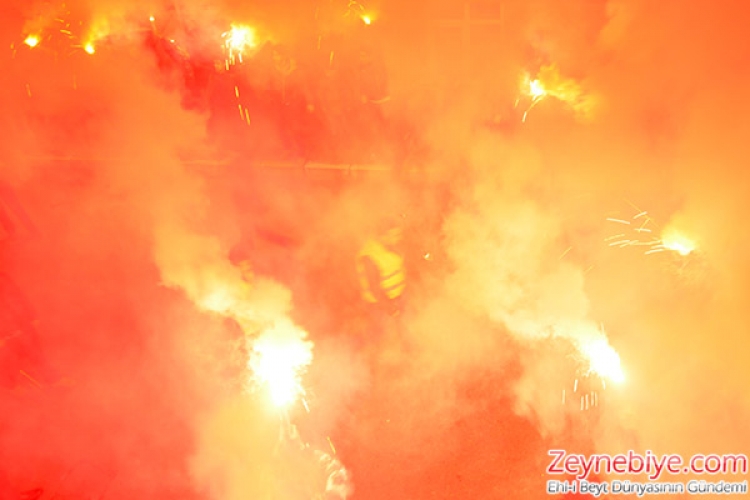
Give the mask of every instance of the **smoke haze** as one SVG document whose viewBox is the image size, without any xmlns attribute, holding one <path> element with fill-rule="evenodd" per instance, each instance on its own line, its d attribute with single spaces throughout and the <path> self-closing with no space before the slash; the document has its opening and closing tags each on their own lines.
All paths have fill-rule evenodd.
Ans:
<svg viewBox="0 0 750 500">
<path fill-rule="evenodd" d="M 512 492 L 523 498 L 543 498 L 548 449 L 560 446 L 594 452 L 650 449 L 657 453 L 748 453 L 750 406 L 746 303 L 750 289 L 747 150 L 747 8 L 730 2 L 519 1 L 469 2 L 469 15 L 485 23 L 460 24 L 467 11 L 461 2 L 204 2 L 12 2 L 2 7 L 0 208 L 13 226 L 1 226 L 0 266 L 31 303 L 43 352 L 59 376 L 53 387 L 25 377 L 0 395 L 0 494 L 44 487 L 44 498 L 87 494 L 101 498 L 306 498 L 306 488 L 320 488 L 320 452 L 336 457 L 350 473 L 351 498 L 497 498 Z M 402 314 L 373 322 L 360 296 L 354 260 L 362 243 L 388 218 L 404 223 L 409 295 Z M 298 345 L 305 404 L 283 413 L 253 389 L 250 357 L 262 336 Z M 580 432 L 581 413 L 560 405 L 561 393 L 591 361 L 591 349 L 618 352 L 626 381 L 608 385 L 598 419 Z M 524 80 L 550 64 L 571 101 L 546 96 L 529 107 Z M 614 242 L 661 237 L 671 230 L 696 244 L 689 255 Z M 253 26 L 256 40 L 233 65 L 226 61 L 225 36 L 233 24 Z M 307 446 L 301 455 L 279 446 L 286 419 L 295 424 Z M 252 279 L 244 276 L 234 256 L 253 262 Z"/>
</svg>

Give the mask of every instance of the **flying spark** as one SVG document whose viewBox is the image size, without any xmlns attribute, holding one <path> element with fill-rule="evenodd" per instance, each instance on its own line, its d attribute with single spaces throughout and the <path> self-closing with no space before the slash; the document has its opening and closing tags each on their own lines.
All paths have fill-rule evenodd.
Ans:
<svg viewBox="0 0 750 500">
<path fill-rule="evenodd" d="M 644 211 L 640 211 L 630 220 L 608 217 L 606 221 L 633 227 L 631 233 L 620 233 L 604 238 L 609 246 L 616 247 L 638 246 L 647 247 L 645 254 L 649 255 L 666 251 L 672 251 L 684 257 L 690 255 L 696 248 L 696 243 L 691 239 L 673 227 L 669 227 L 661 231 L 660 238 L 652 234 L 659 229 L 652 218 Z M 643 220 L 636 228 L 633 222 L 639 219 Z"/>
</svg>

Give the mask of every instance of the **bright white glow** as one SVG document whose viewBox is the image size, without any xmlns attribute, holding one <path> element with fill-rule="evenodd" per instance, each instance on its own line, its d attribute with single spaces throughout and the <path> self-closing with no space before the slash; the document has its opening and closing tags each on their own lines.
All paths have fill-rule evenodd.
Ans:
<svg viewBox="0 0 750 500">
<path fill-rule="evenodd" d="M 669 228 L 662 233 L 662 244 L 666 249 L 674 251 L 683 256 L 687 256 L 695 250 L 696 246 L 695 242 L 690 239 L 676 230 Z"/>
<path fill-rule="evenodd" d="M 312 361 L 312 351 L 313 343 L 306 339 L 306 333 L 287 320 L 283 320 L 264 332 L 252 342 L 252 352 L 250 360 L 250 367 L 257 382 L 268 390 L 272 403 L 278 408 L 287 407 L 296 401 L 304 392 L 301 382 L 301 375 Z"/>
<path fill-rule="evenodd" d="M 579 349 L 589 363 L 589 367 L 592 372 L 607 380 L 620 384 L 625 381 L 625 375 L 622 368 L 619 355 L 609 343 L 605 337 L 601 337 L 579 343 Z"/>
</svg>

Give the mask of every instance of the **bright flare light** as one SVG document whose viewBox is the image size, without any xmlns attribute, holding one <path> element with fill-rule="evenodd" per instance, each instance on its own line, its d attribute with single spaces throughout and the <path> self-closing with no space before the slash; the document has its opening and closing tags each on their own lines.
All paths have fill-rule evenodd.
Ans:
<svg viewBox="0 0 750 500">
<path fill-rule="evenodd" d="M 602 378 L 619 384 L 625 382 L 625 376 L 621 366 L 621 361 L 618 354 L 605 338 L 597 338 L 581 343 L 579 349 L 588 362 L 590 371 L 596 374 Z"/>
<path fill-rule="evenodd" d="M 84 47 L 85 52 L 86 52 L 89 54 L 94 54 L 95 52 L 95 48 L 93 44 L 94 43 L 86 43 Z"/>
<path fill-rule="evenodd" d="M 230 31 L 226 32 L 221 36 L 224 38 L 224 44 L 227 51 L 227 59 L 233 64 L 237 58 L 241 63 L 245 50 L 249 48 L 255 48 L 257 44 L 255 37 L 255 33 L 254 29 L 248 26 L 240 25 L 232 25 Z"/>
<path fill-rule="evenodd" d="M 671 229 L 666 229 L 662 235 L 662 244 L 664 248 L 677 252 L 680 256 L 687 256 L 695 250 L 696 246 L 694 242 L 682 234 L 675 230 Z"/>
<path fill-rule="evenodd" d="M 523 75 L 521 90 L 523 94 L 531 98 L 531 103 L 524 114 L 522 121 L 525 121 L 527 113 L 541 100 L 550 97 L 566 104 L 580 117 L 586 118 L 591 113 L 593 106 L 593 100 L 592 96 L 585 94 L 579 84 L 573 79 L 561 76 L 556 65 L 548 65 L 542 67 L 533 79 L 527 74 Z"/>
<path fill-rule="evenodd" d="M 36 47 L 39 43 L 39 37 L 35 35 L 29 35 L 24 41 L 25 44 L 32 48 Z"/>
<path fill-rule="evenodd" d="M 682 256 L 690 255 L 697 247 L 696 242 L 688 237 L 682 232 L 670 226 L 661 231 L 661 237 L 653 236 L 658 229 L 646 211 L 640 211 L 631 220 L 615 218 L 608 218 L 607 220 L 629 228 L 626 232 L 622 232 L 606 238 L 610 246 L 624 247 L 629 246 L 643 246 L 648 247 L 646 255 L 668 251 L 673 251 Z"/>
<path fill-rule="evenodd" d="M 538 79 L 530 80 L 528 84 L 528 93 L 534 100 L 538 100 L 544 97 L 547 93 L 542 84 Z"/>
<path fill-rule="evenodd" d="M 268 390 L 272 403 L 278 408 L 285 408 L 294 403 L 304 392 L 301 382 L 301 376 L 312 361 L 312 351 L 313 343 L 306 339 L 306 332 L 293 325 L 290 320 L 285 320 L 265 331 L 256 339 L 252 341 L 252 351 L 249 364 L 255 378 L 256 382 Z"/>
<path fill-rule="evenodd" d="M 362 15 L 361 18 L 365 25 L 371 25 L 372 21 L 372 19 L 370 16 L 366 15 Z"/>
</svg>

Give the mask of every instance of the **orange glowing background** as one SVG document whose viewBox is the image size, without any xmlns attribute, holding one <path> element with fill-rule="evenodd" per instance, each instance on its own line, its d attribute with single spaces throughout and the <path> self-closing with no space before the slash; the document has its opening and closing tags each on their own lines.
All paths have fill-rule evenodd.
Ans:
<svg viewBox="0 0 750 500">
<path fill-rule="evenodd" d="M 0 498 L 206 499 L 389 498 L 547 498 L 545 471 L 553 448 L 585 453 L 750 453 L 749 365 L 750 240 L 745 229 L 750 206 L 745 112 L 750 8 L 739 3 L 597 0 L 239 2 L 241 1 L 10 1 L 1 14 L 0 157 Z M 362 299 L 356 255 L 387 224 L 400 226 L 402 239 L 392 244 L 405 266 L 404 298 L 379 308 Z M 583 390 L 597 406 L 577 405 Z"/>
</svg>

